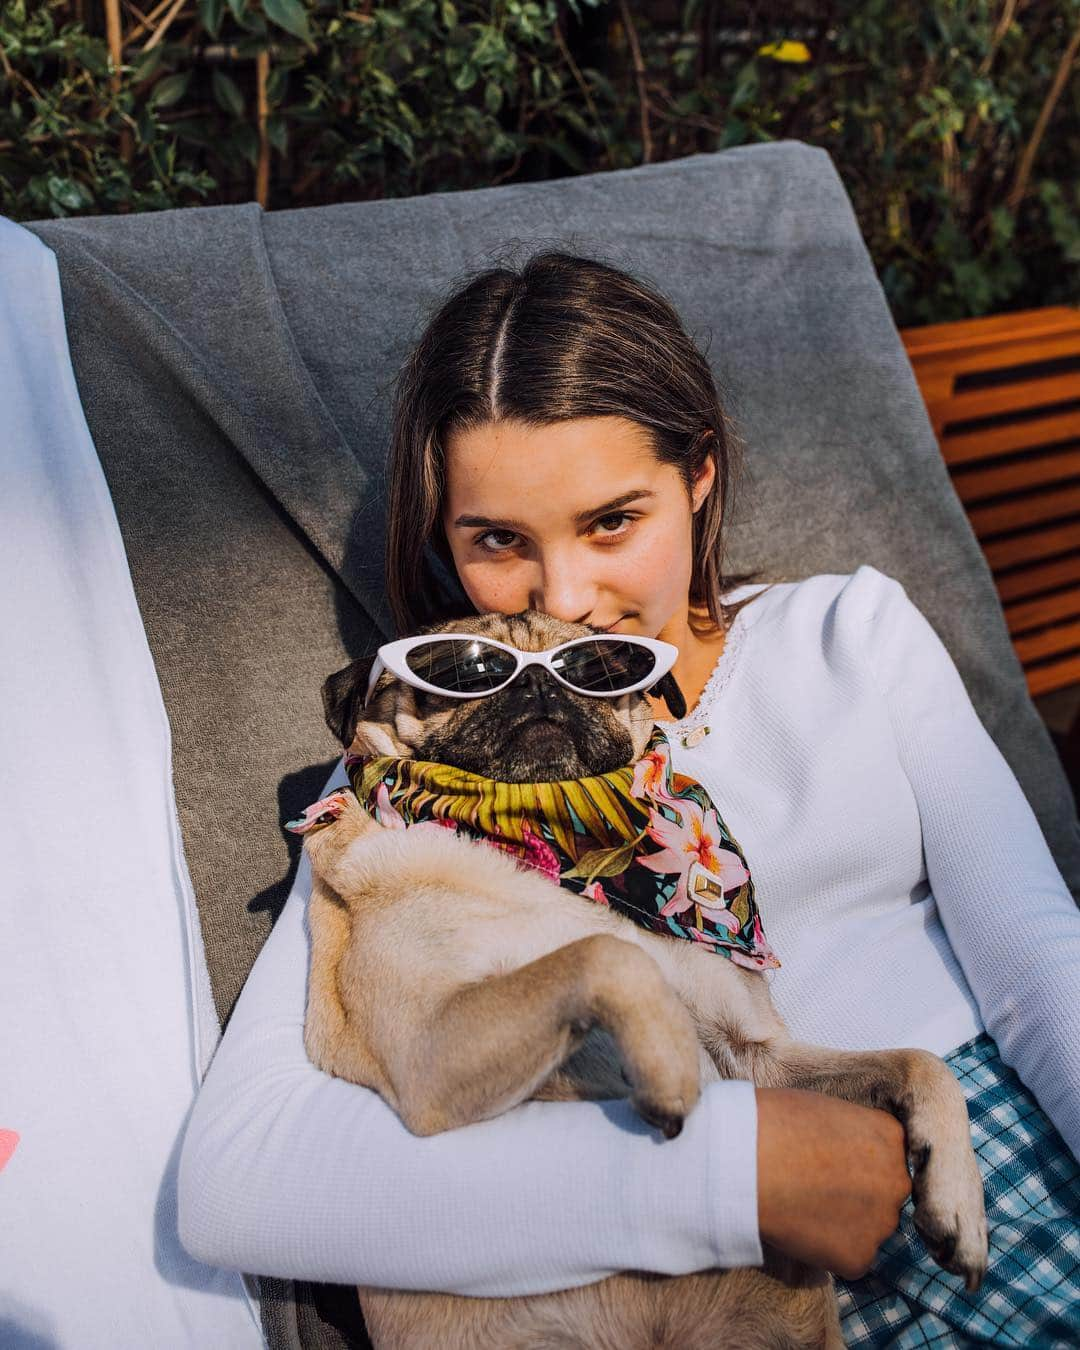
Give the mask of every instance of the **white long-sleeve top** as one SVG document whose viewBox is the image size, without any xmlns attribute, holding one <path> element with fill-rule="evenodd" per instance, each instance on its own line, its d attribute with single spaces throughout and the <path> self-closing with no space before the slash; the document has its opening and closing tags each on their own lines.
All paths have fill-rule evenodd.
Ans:
<svg viewBox="0 0 1080 1350">
<path fill-rule="evenodd" d="M 841 1048 L 919 1046 L 944 1055 L 985 1028 L 1080 1158 L 1080 916 L 1015 777 L 978 718 L 945 646 L 898 582 L 867 565 L 852 573 L 734 591 L 729 600 L 760 592 L 738 615 L 700 703 L 682 723 L 667 723 L 674 768 L 702 780 L 747 859 L 768 938 L 784 964 L 766 977 L 794 1035 Z M 752 1087 L 744 1082 L 710 1083 L 674 1141 L 643 1125 L 627 1102 L 526 1103 L 496 1119 L 423 1139 L 412 1136 L 374 1092 L 323 1075 L 306 1060 L 302 1039 L 308 954 L 304 910 L 310 877 L 305 869 L 252 970 L 195 1106 L 179 1166 L 181 1240 L 202 1260 L 255 1273 L 486 1296 L 517 1296 L 582 1285 L 632 1267 L 672 1274 L 761 1261 L 756 1212 L 756 1115 Z M 701 724 L 710 730 L 692 749 L 679 736 Z"/>
</svg>

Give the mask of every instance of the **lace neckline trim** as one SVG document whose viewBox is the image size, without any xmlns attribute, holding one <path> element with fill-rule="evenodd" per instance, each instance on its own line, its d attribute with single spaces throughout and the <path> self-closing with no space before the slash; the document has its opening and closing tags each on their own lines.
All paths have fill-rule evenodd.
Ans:
<svg viewBox="0 0 1080 1350">
<path fill-rule="evenodd" d="M 729 680 L 744 638 L 746 626 L 744 616 L 753 605 L 747 605 L 738 611 L 728 629 L 724 645 L 709 677 L 694 708 L 683 718 L 677 721 L 656 719 L 656 723 L 667 733 L 678 735 L 704 725 Z M 767 583 L 759 586 L 757 590 L 765 590 Z"/>
</svg>

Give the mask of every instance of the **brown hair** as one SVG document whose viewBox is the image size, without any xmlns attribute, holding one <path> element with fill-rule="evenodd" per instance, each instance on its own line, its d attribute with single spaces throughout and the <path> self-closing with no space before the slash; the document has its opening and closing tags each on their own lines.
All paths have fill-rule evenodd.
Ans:
<svg viewBox="0 0 1080 1350">
<path fill-rule="evenodd" d="M 649 431 L 657 458 L 678 468 L 688 493 L 706 454 L 714 455 L 717 470 L 713 487 L 693 519 L 693 561 L 689 604 L 707 608 L 708 620 L 690 620 L 696 636 L 727 629 L 738 610 L 756 596 L 728 605 L 721 598 L 729 588 L 761 579 L 759 572 L 728 577 L 723 574 L 723 522 L 731 512 L 741 445 L 721 405 L 709 364 L 687 335 L 673 306 L 651 287 L 622 270 L 593 258 L 552 250 L 536 253 L 518 270 L 502 265 L 486 270 L 456 290 L 435 313 L 399 373 L 396 383 L 389 464 L 386 582 L 391 610 L 399 635 L 467 613 L 473 608 L 460 589 L 442 523 L 443 449 L 451 433 L 503 420 L 538 426 L 590 416 L 621 415 Z"/>
</svg>

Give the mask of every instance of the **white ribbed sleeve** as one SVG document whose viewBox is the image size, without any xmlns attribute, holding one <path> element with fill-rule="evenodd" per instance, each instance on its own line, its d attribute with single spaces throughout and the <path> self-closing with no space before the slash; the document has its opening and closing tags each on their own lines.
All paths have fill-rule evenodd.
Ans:
<svg viewBox="0 0 1080 1350">
<path fill-rule="evenodd" d="M 877 601 L 870 616 L 869 644 L 875 677 L 887 703 L 900 758 L 918 801 L 928 877 L 943 926 L 976 1000 L 987 1031 L 997 1043 L 1003 1060 L 1015 1069 L 1080 1160 L 1080 917 L 1032 810 L 1008 764 L 979 719 L 946 647 L 897 581 L 878 574 Z"/>
<path fill-rule="evenodd" d="M 669 1141 L 641 1120 L 627 1102 L 529 1102 L 494 1119 L 422 1139 L 411 1134 L 376 1093 L 319 1072 L 306 1058 L 303 1035 L 308 950 L 304 906 L 311 881 L 305 857 L 293 893 L 253 967 L 202 1087 L 184 1141 L 179 1174 L 179 1228 L 186 1249 L 208 1263 L 258 1274 L 490 1297 L 535 1294 L 587 1284 L 626 1268 L 680 1275 L 714 1266 L 752 1265 L 761 1262 L 756 1210 L 756 1108 L 752 1085 L 739 1082 L 709 1084 L 678 1137 Z"/>
</svg>

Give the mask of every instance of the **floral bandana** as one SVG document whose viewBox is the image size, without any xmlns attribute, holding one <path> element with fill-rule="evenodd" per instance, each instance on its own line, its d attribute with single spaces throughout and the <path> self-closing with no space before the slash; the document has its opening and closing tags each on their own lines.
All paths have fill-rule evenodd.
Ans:
<svg viewBox="0 0 1080 1350">
<path fill-rule="evenodd" d="M 450 766 L 406 757 L 346 755 L 345 766 L 359 802 L 378 823 L 387 828 L 450 828 L 513 855 L 521 865 L 534 867 L 554 882 L 621 913 L 649 931 L 696 941 L 743 967 L 760 970 L 781 966 L 764 936 L 744 855 L 724 824 L 705 788 L 694 778 L 672 772 L 668 739 L 657 725 L 640 760 L 616 771 L 580 779 L 534 784 L 503 783 Z"/>
</svg>

